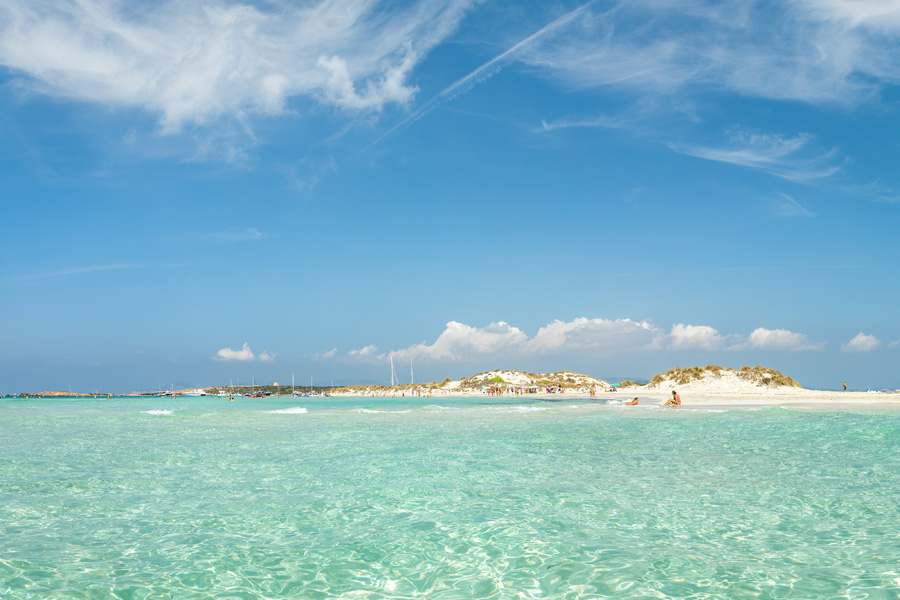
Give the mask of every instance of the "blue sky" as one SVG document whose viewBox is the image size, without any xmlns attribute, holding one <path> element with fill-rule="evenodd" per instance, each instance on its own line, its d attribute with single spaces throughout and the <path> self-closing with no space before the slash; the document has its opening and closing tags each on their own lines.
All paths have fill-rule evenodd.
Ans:
<svg viewBox="0 0 900 600">
<path fill-rule="evenodd" d="M 566 368 L 605 378 L 645 377 L 680 364 L 769 365 L 815 389 L 900 387 L 900 279 L 897 266 L 900 195 L 900 4 L 886 0 L 552 2 L 445 0 L 390 2 L 363 0 L 234 2 L 230 1 L 0 0 L 0 186 L 4 252 L 0 256 L 0 393 L 54 389 L 120 391 L 251 382 L 390 381 L 389 356 L 405 380 L 411 360 L 419 382 L 498 368 L 550 371 Z"/>
</svg>

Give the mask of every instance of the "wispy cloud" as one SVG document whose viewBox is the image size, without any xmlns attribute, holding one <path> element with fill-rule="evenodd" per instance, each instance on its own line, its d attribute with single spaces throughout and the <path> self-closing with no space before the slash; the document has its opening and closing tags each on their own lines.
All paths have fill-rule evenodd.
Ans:
<svg viewBox="0 0 900 600">
<path fill-rule="evenodd" d="M 763 171 L 782 178 L 794 181 L 806 181 L 828 177 L 841 170 L 841 164 L 835 164 L 837 150 L 833 149 L 823 152 L 818 152 L 809 148 L 813 135 L 806 133 L 801 133 L 793 137 L 785 137 L 776 135 L 738 130 L 728 133 L 729 142 L 727 146 L 704 146 L 685 144 L 669 144 L 670 148 L 677 152 L 705 159 L 733 164 Z"/>
<path fill-rule="evenodd" d="M 387 103 L 406 104 L 417 91 L 407 80 L 413 67 L 436 45 L 452 33 L 475 0 L 422 1 L 388 6 L 375 0 L 338 0 L 299 4 L 282 0 L 252 4 L 225 0 L 209 3 L 169 0 L 137 7 L 103 0 L 61 0 L 57 2 L 21 2 L 0 0 L 0 63 L 19 75 L 19 83 L 47 95 L 114 106 L 139 108 L 158 115 L 163 132 L 179 131 L 185 124 L 204 125 L 227 115 L 240 121 L 250 114 L 272 115 L 286 112 L 289 98 L 304 97 L 348 111 L 378 111 Z"/>
<path fill-rule="evenodd" d="M 198 263 L 115 263 L 113 264 L 89 265 L 20 275 L 11 277 L 8 281 L 13 284 L 26 285 L 31 285 L 64 280 L 80 277 L 125 271 L 148 269 L 179 269 L 196 265 Z"/>
<path fill-rule="evenodd" d="M 866 28 L 874 31 L 896 34 L 900 29 L 900 6 L 892 0 L 799 0 L 795 3 L 808 13 L 810 19 L 836 22 L 853 29 Z"/>
<path fill-rule="evenodd" d="M 813 213 L 804 207 L 794 198 L 790 195 L 783 193 L 779 193 L 776 198 L 775 205 L 775 210 L 778 215 L 784 217 L 812 217 Z"/>
<path fill-rule="evenodd" d="M 434 361 L 461 362 L 498 357 L 513 358 L 562 355 L 569 353 L 601 357 L 633 352 L 706 350 L 717 351 L 761 350 L 790 351 L 818 351 L 824 349 L 825 342 L 811 342 L 806 335 L 783 329 L 770 330 L 760 327 L 748 335 L 722 334 L 713 327 L 702 325 L 676 324 L 667 332 L 649 322 L 621 319 L 583 318 L 567 321 L 556 320 L 540 328 L 534 336 L 529 336 L 521 329 L 501 320 L 480 328 L 451 320 L 434 343 L 424 342 L 388 352 L 378 352 L 374 344 L 347 354 L 343 358 L 366 361 L 383 361 L 390 357 L 401 360 L 412 359 Z"/>
<path fill-rule="evenodd" d="M 547 78 L 573 90 L 606 90 L 604 115 L 545 119 L 539 132 L 572 127 L 623 128 L 684 154 L 758 170 L 795 182 L 815 183 L 845 170 L 850 161 L 835 148 L 806 132 L 781 134 L 749 130 L 746 124 L 715 139 L 709 135 L 709 124 L 733 110 L 733 102 L 739 98 L 762 99 L 846 109 L 880 102 L 879 91 L 900 83 L 900 7 L 890 0 L 794 0 L 777 4 L 758 0 L 718 0 L 687 4 L 662 0 L 621 2 L 602 15 L 589 14 L 563 35 L 531 45 L 516 58 Z M 886 188 L 872 199 L 896 202 L 897 192 Z"/>
<path fill-rule="evenodd" d="M 373 147 L 389 136 L 421 118 L 443 102 L 454 98 L 469 91 L 476 85 L 487 80 L 500 71 L 529 47 L 552 35 L 578 18 L 585 15 L 590 7 L 597 0 L 591 0 L 556 19 L 520 41 L 492 59 L 484 63 L 463 77 L 455 81 L 373 142 L 369 147 Z"/>
<path fill-rule="evenodd" d="M 596 128 L 613 129 L 630 128 L 631 123 L 627 122 L 622 117 L 602 116 L 594 117 L 569 118 L 551 121 L 541 120 L 541 131 L 551 131 L 559 129 L 578 128 Z"/>
<path fill-rule="evenodd" d="M 261 231 L 255 228 L 230 228 L 225 230 L 208 234 L 208 238 L 215 241 L 228 243 L 231 242 L 240 242 L 260 240 L 266 237 Z"/>
<path fill-rule="evenodd" d="M 542 120 L 538 133 L 573 128 L 588 128 L 621 129 L 664 145 L 678 153 L 713 161 L 726 163 L 761 171 L 793 182 L 811 182 L 831 177 L 844 169 L 849 160 L 840 156 L 837 148 L 820 148 L 813 134 L 802 132 L 792 136 L 786 136 L 739 128 L 726 131 L 713 143 L 670 141 L 674 137 L 683 137 L 684 133 L 676 134 L 663 124 L 653 127 L 648 124 L 659 116 L 646 115 L 643 109 L 634 109 L 619 115 L 605 115 L 594 117 L 571 117 L 553 121 Z M 792 215 L 812 216 L 809 212 L 790 197 L 784 195 L 782 205 L 793 204 Z M 699 135 L 697 127 L 690 126 L 688 135 Z"/>
<path fill-rule="evenodd" d="M 878 349 L 883 344 L 874 336 L 865 334 L 861 332 L 840 347 L 843 352 L 869 352 Z"/>
<path fill-rule="evenodd" d="M 877 201 L 889 203 L 900 203 L 900 192 L 877 179 L 869 183 L 859 184 L 843 188 L 846 191 L 852 194 L 862 196 L 873 199 Z"/>
<path fill-rule="evenodd" d="M 705 94 L 721 92 L 761 98 L 851 104 L 869 100 L 882 84 L 900 78 L 900 65 L 896 60 L 900 22 L 897 5 L 890 1 L 804 0 L 772 4 L 756 0 L 727 0 L 689 4 L 651 0 L 622 3 L 600 17 L 585 19 L 581 28 L 570 31 L 569 35 L 531 46 L 519 58 L 555 79 L 575 88 L 614 86 L 641 94 Z"/>
<path fill-rule="evenodd" d="M 133 263 L 126 263 L 122 264 L 91 265 L 23 275 L 14 278 L 13 281 L 17 283 L 37 283 L 65 279 L 73 277 L 101 272 L 141 269 L 150 267 L 152 265 Z"/>
</svg>

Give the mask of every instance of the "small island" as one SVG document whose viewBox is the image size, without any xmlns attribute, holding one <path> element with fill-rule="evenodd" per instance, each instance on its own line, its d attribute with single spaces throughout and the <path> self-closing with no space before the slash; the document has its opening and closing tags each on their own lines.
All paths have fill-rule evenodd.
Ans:
<svg viewBox="0 0 900 600">
<path fill-rule="evenodd" d="M 675 390 L 680 394 L 684 406 L 697 408 L 783 406 L 814 408 L 900 408 L 900 390 L 830 391 L 804 389 L 795 379 L 772 368 L 763 366 L 732 368 L 715 365 L 686 367 L 675 367 L 655 375 L 646 383 L 628 380 L 613 382 L 600 378 L 567 370 L 540 373 L 511 369 L 494 369 L 458 379 L 447 378 L 439 382 L 387 385 L 325 386 L 292 387 L 279 385 L 227 386 L 216 385 L 199 388 L 158 392 L 134 392 L 127 394 L 80 394 L 56 391 L 17 394 L 17 398 L 80 398 L 126 396 L 141 396 L 255 398 L 270 396 L 448 397 L 473 395 L 551 397 L 559 394 L 575 398 L 597 397 L 600 401 L 616 404 L 638 396 L 642 407 L 663 404 Z"/>
</svg>

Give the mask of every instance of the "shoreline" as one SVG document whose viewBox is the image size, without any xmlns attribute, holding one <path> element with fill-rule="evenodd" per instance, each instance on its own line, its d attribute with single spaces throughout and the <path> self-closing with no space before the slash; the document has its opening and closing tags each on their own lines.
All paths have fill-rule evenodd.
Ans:
<svg viewBox="0 0 900 600">
<path fill-rule="evenodd" d="M 882 392 L 826 391 L 792 388 L 788 389 L 726 390 L 690 390 L 688 385 L 677 389 L 682 399 L 681 409 L 699 408 L 706 409 L 750 409 L 768 407 L 779 407 L 803 409 L 868 409 L 891 410 L 900 409 L 900 392 Z M 662 406 L 670 397 L 670 392 L 657 389 L 649 390 L 638 388 L 623 388 L 616 393 L 605 392 L 597 393 L 596 400 L 628 402 L 636 396 L 640 402 L 639 406 Z M 591 400 L 589 393 L 579 392 L 551 393 L 542 392 L 533 394 L 498 396 L 507 399 L 562 401 L 567 400 Z M 434 401 L 444 397 L 459 397 L 490 396 L 479 391 L 442 390 L 429 397 Z M 343 393 L 332 394 L 336 397 L 385 398 L 403 398 L 402 391 L 395 394 L 381 395 Z M 430 396 L 417 396 L 424 400 Z M 407 393 L 411 397 L 418 397 Z"/>
<path fill-rule="evenodd" d="M 796 388 L 774 388 L 736 389 L 723 386 L 686 386 L 674 386 L 683 400 L 680 409 L 724 410 L 770 408 L 778 407 L 811 410 L 857 410 L 861 409 L 888 410 L 900 410 L 900 391 L 881 392 L 867 391 L 827 391 Z M 433 390 L 431 395 L 417 395 L 407 390 L 396 390 L 395 394 L 385 390 L 380 393 L 355 393 L 341 392 L 329 394 L 333 398 L 397 399 L 401 398 L 416 399 L 426 402 L 440 403 L 441 399 L 483 397 L 515 403 L 582 401 L 599 401 L 613 408 L 633 408 L 620 405 L 636 397 L 640 398 L 638 407 L 645 406 L 662 407 L 671 396 L 669 387 L 649 389 L 638 387 L 627 387 L 615 392 L 601 391 L 593 398 L 584 390 L 572 390 L 562 393 L 539 392 L 519 395 L 511 394 L 492 396 L 481 391 L 452 389 Z M 132 398 L 159 399 L 155 396 L 114 395 L 113 398 Z M 30 399 L 64 399 L 60 396 L 47 396 L 33 395 Z M 71 395 L 65 399 L 90 399 L 94 396 Z M 288 394 L 277 398 L 292 398 Z M 10 400 L 22 398 L 3 397 Z M 190 399 L 190 395 L 178 397 Z M 304 396 L 297 396 L 297 400 L 302 400 Z M 240 400 L 255 400 L 241 397 Z"/>
<path fill-rule="evenodd" d="M 681 408 L 725 409 L 746 408 L 780 407 L 804 409 L 900 409 L 900 392 L 857 392 L 806 390 L 806 389 L 739 391 L 691 390 L 685 388 L 677 390 L 682 398 Z M 638 396 L 642 401 L 646 398 L 653 404 L 663 405 L 669 398 L 671 394 L 663 391 L 645 391 L 633 388 L 625 388 L 620 393 L 628 399 Z"/>
</svg>

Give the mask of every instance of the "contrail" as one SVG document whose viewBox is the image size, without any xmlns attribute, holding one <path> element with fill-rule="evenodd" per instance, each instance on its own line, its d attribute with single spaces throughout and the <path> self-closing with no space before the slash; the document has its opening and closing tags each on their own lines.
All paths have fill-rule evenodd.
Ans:
<svg viewBox="0 0 900 600">
<path fill-rule="evenodd" d="M 524 49 L 546 36 L 565 26 L 585 12 L 596 0 L 591 0 L 558 18 L 489 61 L 483 64 L 465 76 L 454 82 L 402 121 L 383 134 L 368 146 L 364 151 L 370 149 L 395 132 L 416 121 L 432 110 L 441 101 L 454 98 L 467 92 L 477 84 L 487 80 L 503 68 L 508 60 Z"/>
</svg>

